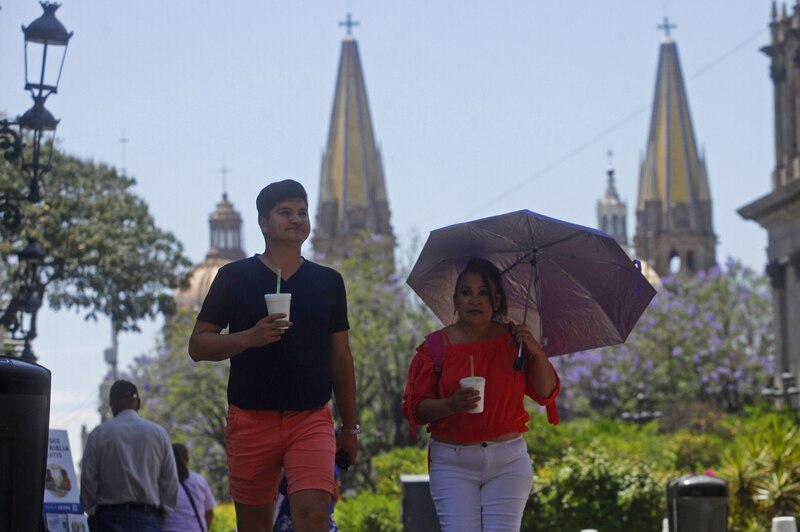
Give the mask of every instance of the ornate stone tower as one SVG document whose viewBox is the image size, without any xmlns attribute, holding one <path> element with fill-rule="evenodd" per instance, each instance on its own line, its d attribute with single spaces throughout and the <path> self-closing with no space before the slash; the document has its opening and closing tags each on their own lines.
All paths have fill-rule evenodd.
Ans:
<svg viewBox="0 0 800 532">
<path fill-rule="evenodd" d="M 698 151 L 676 44 L 668 32 L 673 27 L 665 17 L 664 23 L 658 27 L 665 29 L 665 37 L 660 47 L 656 84 L 645 158 L 640 164 L 639 188 L 636 210 L 636 230 L 634 241 L 637 256 L 646 261 L 663 277 L 673 273 L 671 268 L 681 271 L 698 272 L 716 265 L 716 238 L 712 225 L 712 203 L 704 158 Z"/>
<path fill-rule="evenodd" d="M 318 205 L 312 243 L 315 254 L 324 261 L 346 256 L 357 242 L 367 237 L 377 244 L 380 253 L 393 263 L 394 237 L 390 223 L 390 214 L 380 151 L 376 145 L 357 42 L 351 34 L 354 23 L 348 14 L 347 20 L 341 24 L 347 27 L 347 34 L 342 43 L 340 59 L 327 145 L 322 157 Z"/>
<path fill-rule="evenodd" d="M 784 374 L 796 383 L 800 380 L 800 315 L 800 35 L 797 30 L 800 25 L 800 5 L 796 4 L 792 15 L 788 15 L 784 4 L 779 17 L 775 2 L 773 1 L 770 28 L 772 42 L 761 50 L 771 59 L 770 73 L 774 86 L 775 148 L 776 164 L 771 176 L 772 192 L 740 208 L 738 212 L 743 218 L 756 221 L 768 231 L 767 261 L 766 271 L 771 280 L 775 313 L 776 365 L 777 376 L 776 383 L 780 390 L 788 386 Z"/>
<path fill-rule="evenodd" d="M 221 201 L 217 204 L 215 210 L 209 215 L 210 243 L 205 260 L 195 268 L 191 275 L 188 289 L 176 291 L 175 300 L 178 307 L 199 309 L 219 268 L 228 263 L 246 257 L 242 249 L 241 232 L 242 218 L 231 202 L 228 201 L 227 194 L 223 192 Z"/>
<path fill-rule="evenodd" d="M 623 249 L 627 250 L 629 246 L 627 234 L 627 203 L 623 202 L 620 198 L 615 185 L 615 180 L 614 176 L 615 170 L 610 161 L 607 171 L 607 186 L 605 194 L 597 203 L 598 228 L 616 240 Z"/>
</svg>

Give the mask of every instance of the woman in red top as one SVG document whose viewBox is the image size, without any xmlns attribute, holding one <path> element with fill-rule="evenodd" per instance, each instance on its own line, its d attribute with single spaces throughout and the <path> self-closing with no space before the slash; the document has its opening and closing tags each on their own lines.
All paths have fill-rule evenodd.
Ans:
<svg viewBox="0 0 800 532">
<path fill-rule="evenodd" d="M 458 276 L 453 297 L 457 322 L 437 332 L 445 356 L 440 359 L 440 371 L 435 371 L 437 341 L 427 341 L 419 347 L 410 367 L 404 400 L 403 410 L 416 436 L 416 425 L 429 425 L 431 436 L 429 451 L 430 486 L 442 530 L 446 532 L 519 530 L 523 512 L 532 484 L 532 467 L 522 434 L 527 431 L 528 415 L 522 402 L 525 394 L 546 407 L 550 423 L 558 423 L 554 402 L 560 388 L 559 380 L 544 351 L 526 326 L 502 322 L 508 305 L 498 269 L 488 260 L 472 259 Z M 460 387 L 459 380 L 472 374 L 474 366 L 474 375 L 485 377 L 484 411 L 477 414 L 468 413 L 480 400 L 476 389 Z M 518 349 L 518 342 L 522 343 L 526 362 L 522 372 L 513 368 Z"/>
</svg>

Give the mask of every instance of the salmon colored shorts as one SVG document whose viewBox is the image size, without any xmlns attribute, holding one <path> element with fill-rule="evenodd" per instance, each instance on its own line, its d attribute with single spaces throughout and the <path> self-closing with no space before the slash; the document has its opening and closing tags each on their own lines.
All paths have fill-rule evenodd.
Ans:
<svg viewBox="0 0 800 532">
<path fill-rule="evenodd" d="M 282 467 L 286 472 L 289 494 L 303 490 L 319 490 L 335 495 L 334 458 L 336 444 L 331 410 L 326 406 L 308 411 L 287 411 L 245 410 L 229 405 L 225 433 L 227 460 L 230 473 L 230 493 L 235 502 L 251 505 L 261 505 L 273 503 L 276 499 Z"/>
</svg>

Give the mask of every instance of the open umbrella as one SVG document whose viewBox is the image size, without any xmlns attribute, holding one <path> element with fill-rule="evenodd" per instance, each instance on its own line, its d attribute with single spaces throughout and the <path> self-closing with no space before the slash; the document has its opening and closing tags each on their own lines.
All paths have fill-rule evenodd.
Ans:
<svg viewBox="0 0 800 532">
<path fill-rule="evenodd" d="M 453 225 L 432 231 L 406 282 L 444 324 L 455 322 L 453 299 L 456 277 L 471 258 L 480 257 L 490 260 L 501 270 L 508 303 L 508 318 L 517 323 L 527 323 L 535 333 L 548 356 L 555 356 L 624 342 L 656 292 L 639 269 L 613 238 L 598 230 L 555 219 L 525 210 Z"/>
</svg>

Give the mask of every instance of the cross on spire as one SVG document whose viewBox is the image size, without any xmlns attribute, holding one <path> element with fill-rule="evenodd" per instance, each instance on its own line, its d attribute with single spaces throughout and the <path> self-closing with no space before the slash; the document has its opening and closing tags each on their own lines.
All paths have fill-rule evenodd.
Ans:
<svg viewBox="0 0 800 532">
<path fill-rule="evenodd" d="M 122 165 L 121 172 L 123 176 L 126 176 L 126 145 L 129 141 L 125 133 L 125 129 L 122 130 L 122 137 L 118 140 L 121 144 L 122 152 Z"/>
<path fill-rule="evenodd" d="M 613 152 L 610 148 L 607 152 L 608 162 L 607 172 L 608 178 L 608 193 L 612 195 L 616 195 L 616 192 L 614 188 L 614 171 L 615 173 L 613 162 Z"/>
<path fill-rule="evenodd" d="M 222 176 L 223 191 L 223 195 L 227 196 L 227 176 L 230 170 L 226 165 L 224 161 L 222 166 L 219 170 Z"/>
<path fill-rule="evenodd" d="M 662 24 L 658 25 L 656 29 L 663 29 L 665 32 L 665 37 L 669 38 L 670 36 L 670 29 L 678 28 L 676 27 L 678 26 L 674 24 L 670 24 L 668 17 L 664 16 Z"/>
<path fill-rule="evenodd" d="M 350 13 L 347 13 L 346 20 L 339 22 L 339 26 L 345 26 L 347 29 L 347 35 L 352 35 L 352 27 L 360 25 L 358 21 L 353 21 Z"/>
</svg>

